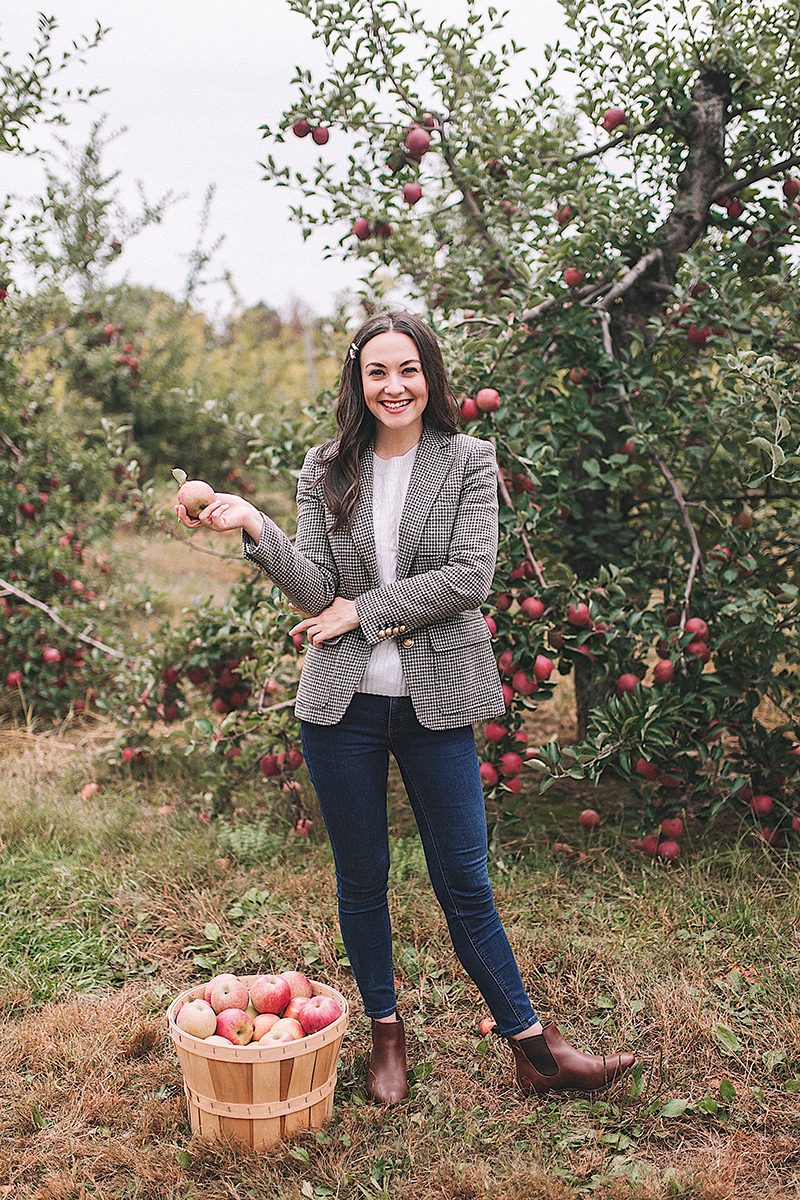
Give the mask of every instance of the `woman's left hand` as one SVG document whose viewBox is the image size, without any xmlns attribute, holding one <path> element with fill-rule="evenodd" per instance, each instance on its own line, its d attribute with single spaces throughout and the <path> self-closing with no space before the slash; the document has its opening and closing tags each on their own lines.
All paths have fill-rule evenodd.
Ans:
<svg viewBox="0 0 800 1200">
<path fill-rule="evenodd" d="M 318 648 L 326 641 L 343 634 L 360 626 L 360 619 L 354 602 L 338 596 L 330 606 L 316 616 L 306 618 L 290 630 L 290 635 L 297 633 L 306 633 L 310 644 Z"/>
</svg>

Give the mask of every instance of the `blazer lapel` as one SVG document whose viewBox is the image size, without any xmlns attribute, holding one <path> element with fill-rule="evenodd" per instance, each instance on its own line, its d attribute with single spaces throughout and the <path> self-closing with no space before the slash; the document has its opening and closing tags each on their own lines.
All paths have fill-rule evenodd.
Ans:
<svg viewBox="0 0 800 1200">
<path fill-rule="evenodd" d="M 375 546 L 374 529 L 372 513 L 373 497 L 373 463 L 372 450 L 370 446 L 361 463 L 361 476 L 360 493 L 351 533 L 352 539 L 365 565 L 372 587 L 379 587 L 379 580 Z"/>
<path fill-rule="evenodd" d="M 398 556 L 397 579 L 407 578 L 425 523 L 452 464 L 452 437 L 438 430 L 430 430 L 425 426 L 417 453 L 400 522 L 398 544 Z"/>
</svg>

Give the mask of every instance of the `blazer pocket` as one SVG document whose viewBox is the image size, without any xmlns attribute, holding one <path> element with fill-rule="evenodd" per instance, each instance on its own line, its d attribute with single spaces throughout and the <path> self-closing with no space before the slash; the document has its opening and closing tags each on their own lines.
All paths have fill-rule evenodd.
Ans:
<svg viewBox="0 0 800 1200">
<path fill-rule="evenodd" d="M 428 626 L 428 630 L 432 650 L 436 653 L 454 651 L 467 646 L 472 646 L 478 643 L 487 643 L 491 641 L 491 635 L 488 626 L 480 613 L 475 609 L 443 622 Z"/>
</svg>

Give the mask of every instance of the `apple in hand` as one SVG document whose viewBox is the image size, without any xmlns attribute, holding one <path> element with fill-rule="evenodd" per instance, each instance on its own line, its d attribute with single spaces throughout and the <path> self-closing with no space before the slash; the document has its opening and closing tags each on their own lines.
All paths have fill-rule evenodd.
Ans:
<svg viewBox="0 0 800 1200">
<path fill-rule="evenodd" d="M 201 998 L 196 998 L 183 1004 L 175 1019 L 176 1026 L 184 1032 L 192 1036 L 204 1039 L 215 1033 L 217 1022 L 217 1016 L 210 1004 Z"/>
<path fill-rule="evenodd" d="M 299 1018 L 302 1027 L 306 1034 L 314 1033 L 332 1024 L 341 1017 L 341 1010 L 339 1004 L 331 997 L 323 995 L 317 995 L 304 1000 Z"/>
<path fill-rule="evenodd" d="M 283 1011 L 291 999 L 291 988 L 289 983 L 286 979 L 274 974 L 266 974 L 260 976 L 250 984 L 250 1000 L 256 1010 L 260 1013 L 272 1013 L 277 1014 Z"/>
<path fill-rule="evenodd" d="M 285 971 L 280 973 L 280 977 L 289 983 L 292 998 L 297 997 L 310 998 L 314 992 L 309 978 L 299 971 Z"/>
<path fill-rule="evenodd" d="M 227 1009 L 238 1009 L 245 1010 L 249 1002 L 249 991 L 246 983 L 233 974 L 224 973 L 214 978 L 209 994 L 209 1002 L 214 1010 L 218 1014 Z"/>
<path fill-rule="evenodd" d="M 252 1041 L 259 1041 L 270 1031 L 280 1018 L 277 1013 L 267 1012 L 257 1014 L 253 1021 L 254 1032 Z"/>
<path fill-rule="evenodd" d="M 247 1045 L 253 1038 L 253 1023 L 243 1008 L 235 1007 L 229 1007 L 218 1013 L 216 1025 L 216 1033 L 236 1045 Z"/>
<path fill-rule="evenodd" d="M 199 480 L 188 480 L 180 487 L 177 497 L 178 504 L 183 504 L 189 517 L 196 519 L 200 514 L 215 498 L 215 491 L 209 484 Z"/>
</svg>

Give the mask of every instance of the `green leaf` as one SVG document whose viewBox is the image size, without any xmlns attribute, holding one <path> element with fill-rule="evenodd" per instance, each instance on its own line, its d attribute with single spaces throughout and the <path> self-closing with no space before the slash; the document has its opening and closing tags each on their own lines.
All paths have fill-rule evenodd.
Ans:
<svg viewBox="0 0 800 1200">
<path fill-rule="evenodd" d="M 176 1156 L 177 1162 L 183 1167 L 187 1169 L 191 1166 L 192 1161 L 190 1155 L 185 1151 L 179 1151 Z"/>
<path fill-rule="evenodd" d="M 216 923 L 209 922 L 204 925 L 204 934 L 207 939 L 212 942 L 217 942 L 221 935 L 221 929 Z"/>
<path fill-rule="evenodd" d="M 180 487 L 186 482 L 188 477 L 185 471 L 179 468 L 173 468 L 171 474 Z"/>
<path fill-rule="evenodd" d="M 195 719 L 194 724 L 196 731 L 206 736 L 211 736 L 215 730 L 209 718 L 201 717 Z"/>
<path fill-rule="evenodd" d="M 717 1103 L 708 1092 L 701 1100 L 697 1102 L 696 1107 L 698 1111 L 703 1112 L 709 1115 L 716 1115 L 718 1111 L 719 1107 Z"/>
<path fill-rule="evenodd" d="M 744 1047 L 732 1029 L 726 1025 L 720 1023 L 715 1028 L 714 1033 L 718 1043 L 721 1052 L 725 1055 L 735 1055 L 740 1053 Z"/>
<path fill-rule="evenodd" d="M 736 1097 L 736 1092 L 734 1086 L 730 1080 L 726 1078 L 722 1078 L 720 1082 L 719 1089 L 721 1099 L 727 1104 L 733 1103 Z"/>
<path fill-rule="evenodd" d="M 662 1108 L 658 1115 L 661 1117 L 678 1117 L 684 1114 L 690 1103 L 689 1099 L 675 1099 L 666 1103 Z"/>
</svg>

